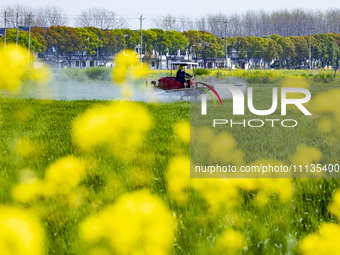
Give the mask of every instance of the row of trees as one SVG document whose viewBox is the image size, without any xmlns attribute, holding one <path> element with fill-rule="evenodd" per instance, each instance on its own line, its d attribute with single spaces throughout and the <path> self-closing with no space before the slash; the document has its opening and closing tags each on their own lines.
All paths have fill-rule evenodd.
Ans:
<svg viewBox="0 0 340 255">
<path fill-rule="evenodd" d="M 211 14 L 193 19 L 186 16 L 176 16 L 168 15 L 152 18 L 153 27 L 165 30 L 187 31 L 191 30 L 206 31 L 218 37 L 253 36 L 262 37 L 266 35 L 276 34 L 284 37 L 291 36 L 300 36 L 312 34 L 329 33 L 340 33 L 340 9 L 329 9 L 325 11 L 317 11 L 301 9 L 294 9 L 290 10 L 268 11 L 248 11 L 242 14 L 233 13 L 229 15 L 221 14 Z M 82 10 L 79 16 L 75 17 L 68 17 L 65 13 L 62 8 L 53 6 L 40 7 L 35 9 L 21 5 L 15 4 L 1 8 L 1 15 L 7 12 L 7 25 L 13 28 L 16 24 L 16 13 L 19 13 L 19 26 L 28 26 L 28 14 L 31 14 L 31 24 L 38 27 L 61 26 L 74 24 L 79 27 L 87 27 L 92 26 L 101 29 L 129 28 L 129 23 L 123 18 L 118 16 L 115 12 L 102 8 L 91 8 Z M 0 21 L 0 25 L 5 26 L 3 17 Z M 76 22 L 72 22 L 74 18 Z"/>
<path fill-rule="evenodd" d="M 134 49 L 140 45 L 140 31 L 135 31 L 128 29 L 101 30 L 95 27 L 75 28 L 63 26 L 52 26 L 47 29 L 37 27 L 31 29 L 32 37 L 31 49 L 41 53 L 44 58 L 49 49 L 54 48 L 56 57 L 63 56 L 71 63 L 71 57 L 76 53 L 82 60 L 86 60 L 90 57 L 106 60 L 111 59 L 114 54 L 126 48 Z M 274 34 L 266 37 L 243 37 L 237 36 L 228 38 L 228 55 L 233 57 L 235 61 L 244 61 L 251 60 L 254 66 L 259 65 L 261 61 L 267 63 L 267 67 L 271 66 L 277 68 L 289 68 L 309 65 L 309 36 L 296 36 L 284 37 Z M 142 51 L 144 56 L 143 61 L 148 62 L 155 59 L 158 69 L 160 57 L 165 55 L 168 60 L 177 56 L 179 52 L 188 54 L 195 60 L 202 59 L 205 66 L 207 59 L 221 59 L 225 57 L 225 40 L 205 31 L 190 30 L 185 32 L 171 31 L 165 31 L 160 29 L 143 30 L 143 38 Z M 313 67 L 323 67 L 334 64 L 338 67 L 340 55 L 340 34 L 329 33 L 311 35 L 311 58 Z M 19 43 L 27 47 L 28 39 L 28 33 L 20 30 L 19 37 Z M 8 29 L 7 34 L 7 40 L 15 43 L 15 29 Z"/>
<path fill-rule="evenodd" d="M 17 15 L 18 13 L 18 26 L 29 26 L 29 14 L 31 14 L 31 26 L 44 27 L 55 26 L 59 25 L 63 26 L 68 23 L 68 18 L 62 8 L 54 6 L 47 6 L 36 8 L 32 8 L 25 6 L 17 4 L 12 4 L 14 5 L 9 5 L 1 9 L 1 18 L 0 23 L 2 27 L 4 27 L 5 15 L 6 11 L 6 24 L 7 28 L 11 28 L 16 27 L 16 23 Z"/>
<path fill-rule="evenodd" d="M 259 11 L 248 11 L 242 14 L 233 14 L 229 15 L 221 14 L 210 14 L 195 20 L 185 17 L 179 17 L 168 15 L 155 19 L 153 23 L 157 27 L 166 30 L 176 30 L 180 31 L 195 30 L 200 30 L 209 32 L 219 37 L 225 37 L 226 35 L 230 37 L 241 36 L 255 36 L 262 37 L 266 35 L 277 34 L 283 36 L 298 36 L 333 32 L 334 33 L 340 33 L 340 9 L 329 9 L 325 11 L 317 11 L 301 9 L 294 9 L 292 10 L 282 10 L 270 12 L 261 10 Z"/>
<path fill-rule="evenodd" d="M 28 26 L 30 21 L 30 26 L 37 27 L 64 26 L 72 22 L 73 18 L 67 16 L 62 8 L 54 6 L 48 6 L 33 8 L 18 4 L 14 4 L 6 6 L 1 9 L 1 14 L 0 26 L 4 27 L 5 13 L 6 11 L 6 27 L 12 28 L 16 26 L 17 13 L 18 15 L 18 26 Z M 128 27 L 127 21 L 118 16 L 115 12 L 102 8 L 94 7 L 82 10 L 79 16 L 75 18 L 77 27 L 86 27 L 91 26 L 106 30 L 106 29 L 110 29 Z M 29 22 L 29 14 L 32 16 Z"/>
</svg>

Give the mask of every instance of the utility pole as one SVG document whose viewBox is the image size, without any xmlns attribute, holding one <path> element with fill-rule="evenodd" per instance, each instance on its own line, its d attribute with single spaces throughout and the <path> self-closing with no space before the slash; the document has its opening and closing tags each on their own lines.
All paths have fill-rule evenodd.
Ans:
<svg viewBox="0 0 340 255">
<path fill-rule="evenodd" d="M 30 32 L 31 18 L 31 14 L 29 14 L 28 17 L 28 64 L 30 65 L 31 60 L 30 57 Z"/>
<path fill-rule="evenodd" d="M 227 44 L 227 27 L 228 21 L 226 18 L 225 23 L 225 42 L 226 46 L 225 51 L 225 66 L 227 70 L 228 67 L 228 59 Z"/>
<path fill-rule="evenodd" d="M 6 27 L 7 23 L 6 12 L 5 10 L 4 19 L 4 30 L 5 28 L 4 33 L 4 50 L 6 47 Z"/>
<path fill-rule="evenodd" d="M 334 47 L 335 43 L 333 43 L 333 47 L 332 60 L 332 77 L 335 77 L 333 76 L 334 68 Z"/>
<path fill-rule="evenodd" d="M 28 50 L 30 53 L 30 30 L 31 26 L 30 28 L 31 22 L 31 14 L 29 14 L 28 17 Z"/>
<path fill-rule="evenodd" d="M 18 12 L 16 15 L 16 46 L 18 46 Z"/>
<path fill-rule="evenodd" d="M 143 18 L 141 14 L 140 19 L 140 58 L 141 68 L 142 66 L 142 24 Z"/>
<path fill-rule="evenodd" d="M 310 29 L 309 33 L 310 31 L 309 36 L 309 68 L 311 71 L 311 27 Z"/>
</svg>

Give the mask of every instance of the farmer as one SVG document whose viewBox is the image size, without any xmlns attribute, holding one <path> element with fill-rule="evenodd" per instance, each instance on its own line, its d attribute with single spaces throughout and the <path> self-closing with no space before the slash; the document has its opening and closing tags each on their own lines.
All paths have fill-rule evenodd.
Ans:
<svg viewBox="0 0 340 255">
<path fill-rule="evenodd" d="M 186 78 L 191 78 L 192 76 L 184 71 L 184 66 L 182 65 L 180 65 L 176 75 L 176 80 L 179 81 L 184 87 L 185 79 Z"/>
</svg>

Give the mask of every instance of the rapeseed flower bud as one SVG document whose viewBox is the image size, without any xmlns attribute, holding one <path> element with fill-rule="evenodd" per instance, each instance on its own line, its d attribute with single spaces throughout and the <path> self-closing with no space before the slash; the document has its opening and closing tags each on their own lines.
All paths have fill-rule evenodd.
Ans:
<svg viewBox="0 0 340 255">
<path fill-rule="evenodd" d="M 173 130 L 175 135 L 182 141 L 186 143 L 189 143 L 190 141 L 190 123 L 186 121 L 177 121 L 173 126 Z"/>
<path fill-rule="evenodd" d="M 76 205 L 81 198 L 73 193 L 77 188 L 78 185 L 86 175 L 86 162 L 73 156 L 69 156 L 60 159 L 50 165 L 46 171 L 44 179 L 40 180 L 34 176 L 32 176 L 21 181 L 21 183 L 13 187 L 12 193 L 13 197 L 18 201 L 23 202 L 27 202 L 31 201 L 40 196 L 43 197 L 50 197 L 58 195 L 64 195 L 69 196 L 70 204 Z"/>
<path fill-rule="evenodd" d="M 167 185 L 170 194 L 173 199 L 180 203 L 186 202 L 188 198 L 187 190 L 188 190 L 190 183 L 190 158 L 183 156 L 177 157 L 171 159 L 168 166 L 166 175 Z"/>
<path fill-rule="evenodd" d="M 137 56 L 137 53 L 131 50 L 125 49 L 127 50 L 122 51 L 116 55 L 115 60 L 115 66 L 113 69 L 113 79 L 117 84 L 122 85 L 132 78 L 133 79 L 138 79 L 148 74 L 149 70 L 149 66 L 143 62 L 142 66 L 140 65 L 139 60 Z"/>
<path fill-rule="evenodd" d="M 321 161 L 322 157 L 322 152 L 318 149 L 314 147 L 304 145 L 300 145 L 295 153 L 291 158 L 290 160 L 292 164 L 297 165 L 304 165 L 302 166 L 308 165 L 314 163 L 318 163 Z"/>
<path fill-rule="evenodd" d="M 20 90 L 23 76 L 25 72 L 25 70 L 29 65 L 29 60 L 30 58 L 27 50 L 20 46 L 13 45 L 13 44 L 6 45 L 6 49 L 0 48 L 0 91 L 4 89 L 12 93 L 16 93 Z"/>
<path fill-rule="evenodd" d="M 146 133 L 152 126 L 152 118 L 147 109 L 140 104 L 133 102 L 127 102 L 117 101 L 108 105 L 95 107 L 87 111 L 81 116 L 74 120 L 72 132 L 74 141 L 77 146 L 84 150 L 89 150 L 100 145 L 109 145 L 110 148 L 114 156 L 123 159 L 128 159 L 133 158 L 136 154 L 136 150 L 142 143 Z"/>
<path fill-rule="evenodd" d="M 335 215 L 339 220 L 340 218 L 340 190 L 337 190 L 333 195 L 332 203 L 328 206 L 328 210 L 331 214 Z"/>
<path fill-rule="evenodd" d="M 68 156 L 58 160 L 51 165 L 49 167 L 46 171 L 44 181 L 44 195 L 48 196 L 52 196 L 58 194 L 69 194 L 80 182 L 84 178 L 86 174 L 86 167 L 85 169 L 86 164 L 84 161 L 73 156 Z"/>
<path fill-rule="evenodd" d="M 97 215 L 88 217 L 80 226 L 80 236 L 86 241 L 92 243 L 97 243 L 102 240 L 107 240 L 112 248 L 112 252 L 116 254 L 168 254 L 174 241 L 175 227 L 175 219 L 172 214 L 160 198 L 145 190 L 140 191 L 134 192 L 122 195 L 115 204 L 109 206 Z"/>
<path fill-rule="evenodd" d="M 227 229 L 221 234 L 217 237 L 215 245 L 214 253 L 217 254 L 237 254 L 239 253 L 246 248 L 246 241 L 242 234 L 238 231 L 233 229 Z"/>
<path fill-rule="evenodd" d="M 340 227 L 338 224 L 328 223 L 322 223 L 317 233 L 310 234 L 302 240 L 299 246 L 299 250 L 302 255 L 330 255 L 328 254 L 336 255 L 340 254 L 340 242 L 339 244 Z"/>
<path fill-rule="evenodd" d="M 13 255 L 23 254 L 28 255 L 41 255 L 45 253 L 45 240 L 44 231 L 38 219 L 32 214 L 27 211 L 11 207 L 0 206 L 0 254 Z"/>
</svg>

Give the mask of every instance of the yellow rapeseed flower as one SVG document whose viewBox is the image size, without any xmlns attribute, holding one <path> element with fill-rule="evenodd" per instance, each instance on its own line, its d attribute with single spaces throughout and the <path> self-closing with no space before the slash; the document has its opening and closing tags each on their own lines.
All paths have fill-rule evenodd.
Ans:
<svg viewBox="0 0 340 255">
<path fill-rule="evenodd" d="M 105 197 L 110 198 L 110 197 L 115 198 L 123 192 L 123 184 L 116 175 L 111 175 L 111 179 L 110 177 L 107 181 L 107 183 L 104 189 L 105 193 Z"/>
<path fill-rule="evenodd" d="M 320 120 L 318 124 L 318 131 L 322 133 L 330 133 L 333 129 L 333 121 L 331 119 L 327 118 L 324 118 Z"/>
<path fill-rule="evenodd" d="M 98 106 L 86 111 L 83 115 L 74 120 L 72 132 L 75 144 L 84 150 L 89 150 L 94 147 L 105 144 L 109 146 L 114 156 L 123 159 L 128 159 L 134 157 L 136 154 L 136 149 L 140 146 L 144 139 L 146 132 L 152 127 L 152 118 L 147 109 L 140 104 L 133 102 L 127 102 L 117 101 L 105 106 Z"/>
<path fill-rule="evenodd" d="M 129 185 L 135 188 L 138 187 L 146 187 L 151 185 L 153 175 L 151 171 L 150 170 L 146 168 L 134 167 L 128 171 L 127 181 Z"/>
<path fill-rule="evenodd" d="M 302 166 L 308 165 L 314 163 L 318 163 L 321 161 L 322 157 L 322 152 L 318 149 L 314 147 L 304 145 L 300 145 L 295 153 L 291 158 L 290 160 L 292 164 L 299 165 L 304 165 Z"/>
<path fill-rule="evenodd" d="M 304 78 L 290 78 L 286 79 L 282 82 L 281 87 L 285 87 L 287 88 L 291 87 L 296 88 L 303 88 L 308 90 L 310 89 L 310 85 L 308 81 Z M 303 98 L 306 96 L 302 93 L 294 92 L 290 93 L 287 93 L 286 96 L 287 99 L 296 99 Z M 295 112 L 301 111 L 294 105 L 287 105 L 287 107 Z M 303 104 L 308 110 L 310 107 L 310 102 L 308 102 Z M 281 93 L 279 97 L 280 99 L 281 97 Z"/>
<path fill-rule="evenodd" d="M 258 189 L 260 198 L 256 198 L 254 202 L 258 205 L 265 205 L 267 201 L 266 196 L 270 197 L 271 196 L 276 195 L 281 203 L 285 203 L 291 201 L 293 195 L 293 191 L 292 182 L 290 178 L 285 178 L 291 176 L 285 173 L 274 173 L 283 178 L 259 178 L 253 179 L 257 191 Z M 259 165 L 266 166 L 279 167 L 287 165 L 282 162 L 283 161 L 272 159 L 260 159 L 262 160 L 257 160 L 249 164 L 251 166 L 261 166 Z"/>
<path fill-rule="evenodd" d="M 186 121 L 182 120 L 177 122 L 173 125 L 173 129 L 174 133 L 176 136 L 177 137 L 184 142 L 189 143 L 190 141 L 190 123 Z"/>
<path fill-rule="evenodd" d="M 292 88 L 303 88 L 308 90 L 310 89 L 310 85 L 306 79 L 302 78 L 289 78 L 287 79 L 286 79 L 282 82 L 281 87 Z M 290 99 L 294 98 L 302 98 L 306 96 L 300 93 L 287 93 L 286 97 Z"/>
<path fill-rule="evenodd" d="M 318 130 L 323 133 L 330 133 L 333 131 L 334 134 L 340 136 L 340 130 L 334 127 L 340 126 L 340 89 L 332 89 L 325 91 L 321 92 L 316 95 L 311 102 L 311 109 L 314 114 L 327 114 L 327 117 L 322 117 L 319 122 L 318 126 Z M 328 144 L 332 144 L 331 140 Z"/>
<path fill-rule="evenodd" d="M 146 63 L 142 63 L 142 65 L 139 64 L 136 68 L 133 68 L 131 73 L 133 78 L 138 79 L 145 77 L 147 77 L 150 73 L 150 68 L 148 64 Z"/>
<path fill-rule="evenodd" d="M 210 144 L 214 136 L 214 132 L 212 128 L 204 127 L 200 129 L 194 137 L 199 141 L 197 142 L 204 144 L 204 145 L 209 144 Z"/>
<path fill-rule="evenodd" d="M 125 85 L 122 90 L 121 93 L 121 94 L 124 99 L 128 99 L 132 97 L 131 96 L 133 95 L 133 90 L 131 86 L 127 85 Z"/>
<path fill-rule="evenodd" d="M 204 179 L 198 178 L 196 179 L 191 179 L 191 186 L 194 190 L 198 192 L 199 195 L 207 201 L 209 208 L 211 216 L 216 216 L 222 209 L 229 210 L 233 209 L 238 205 L 242 204 L 243 201 L 238 189 L 238 182 L 237 180 L 225 178 L 221 179 L 208 178 Z"/>
<path fill-rule="evenodd" d="M 258 192 L 255 197 L 253 201 L 255 205 L 261 207 L 266 205 L 269 201 L 269 197 L 267 193 L 263 190 L 262 190 Z"/>
<path fill-rule="evenodd" d="M 310 234 L 302 240 L 299 246 L 299 250 L 302 255 L 340 255 L 340 244 L 339 240 L 340 232 L 340 226 L 336 224 L 330 223 L 322 223 L 317 233 Z"/>
<path fill-rule="evenodd" d="M 328 206 L 328 211 L 334 215 L 340 220 L 340 190 L 337 190 L 333 195 L 332 203 Z"/>
<path fill-rule="evenodd" d="M 190 158 L 183 156 L 179 156 L 171 159 L 167 168 L 166 177 L 167 187 L 172 198 L 179 203 L 187 202 L 188 198 L 188 189 L 194 189 L 202 198 L 206 200 L 209 206 L 209 209 L 212 216 L 217 215 L 220 209 L 230 209 L 240 204 L 242 201 L 237 188 L 245 187 L 243 188 L 248 189 L 251 185 L 247 184 L 245 180 L 231 179 L 190 179 Z"/>
<path fill-rule="evenodd" d="M 10 44 L 6 46 L 6 49 L 0 46 L 0 91 L 5 89 L 6 90 L 13 93 L 17 93 L 20 90 L 23 76 L 25 72 L 25 68 L 29 67 L 29 58 L 27 49 L 20 46 L 16 46 L 12 44 Z"/>
<path fill-rule="evenodd" d="M 227 132 L 223 132 L 223 133 L 216 135 L 212 140 L 210 144 L 210 150 L 209 148 L 210 158 L 214 161 L 212 162 L 224 163 L 228 163 L 233 162 L 232 153 L 236 146 L 236 142 L 234 138 L 228 133 Z"/>
<path fill-rule="evenodd" d="M 233 229 L 226 229 L 222 234 L 217 237 L 215 245 L 214 253 L 217 254 L 230 254 L 228 255 L 238 254 L 243 250 L 246 248 L 246 241 L 242 234 L 238 231 Z"/>
<path fill-rule="evenodd" d="M 183 156 L 177 157 L 171 159 L 168 166 L 166 175 L 167 185 L 169 191 L 172 198 L 180 203 L 186 202 L 188 198 L 187 190 L 189 186 L 190 182 L 190 158 Z"/>
<path fill-rule="evenodd" d="M 43 152 L 43 148 L 42 144 L 37 142 L 33 142 L 27 138 L 20 138 L 16 140 L 14 146 L 15 151 L 19 156 L 24 157 L 31 157 L 39 155 Z"/>
<path fill-rule="evenodd" d="M 33 200 L 43 193 L 43 187 L 44 189 L 43 183 L 42 181 L 37 179 L 38 178 L 31 178 L 19 184 L 14 186 L 12 190 L 12 195 L 14 199 L 20 202 L 29 202 Z"/>
<path fill-rule="evenodd" d="M 318 114 L 327 112 L 331 112 L 337 114 L 335 115 L 340 115 L 340 89 L 330 89 L 332 90 L 327 90 L 319 93 L 315 96 L 311 102 L 311 109 L 313 112 Z"/>
<path fill-rule="evenodd" d="M 65 195 L 69 196 L 69 204 L 76 205 L 82 197 L 84 192 L 78 192 L 78 194 L 73 194 L 79 184 L 86 174 L 86 162 L 73 156 L 68 156 L 58 160 L 49 166 L 46 171 L 44 179 L 40 180 L 34 175 L 30 174 L 25 178 L 20 183 L 13 187 L 12 194 L 14 199 L 21 202 L 29 202 L 40 196 L 43 197 L 50 197 L 58 195 Z"/>
<path fill-rule="evenodd" d="M 156 254 L 169 254 L 174 241 L 175 227 L 175 218 L 160 198 L 145 190 L 140 191 L 134 192 L 122 195 L 114 205 L 109 206 L 97 215 L 88 217 L 80 226 L 80 236 L 86 241 L 92 243 L 97 243 L 102 240 L 107 240 L 111 246 L 113 254 Z"/>
<path fill-rule="evenodd" d="M 36 82 L 40 84 L 45 84 L 51 81 L 52 77 L 52 76 L 51 72 L 49 68 L 45 66 L 44 66 L 40 68 L 31 68 L 32 73 L 31 80 Z"/>
<path fill-rule="evenodd" d="M 17 209 L 17 208 L 1 206 L 0 209 L 0 253 L 6 255 L 17 255 L 21 254 L 30 255 L 40 255 L 45 253 L 45 242 L 44 231 L 39 221 L 35 216 L 30 213 L 26 211 Z"/>
<path fill-rule="evenodd" d="M 122 51 L 116 55 L 115 60 L 115 66 L 113 69 L 113 79 L 117 84 L 122 85 L 128 81 L 134 79 L 138 79 L 148 74 L 149 72 L 149 66 L 143 62 L 142 67 L 137 56 L 137 54 L 134 50 L 124 49 L 126 50 Z"/>
<path fill-rule="evenodd" d="M 95 249 L 91 249 L 90 255 L 111 255 L 111 253 L 108 249 L 102 248 L 93 248 Z"/>
<path fill-rule="evenodd" d="M 12 190 L 12 195 L 14 199 L 20 202 L 28 202 L 35 199 L 42 191 L 42 182 L 37 178 L 36 173 L 29 169 L 24 169 L 20 171 L 20 182 L 19 184 L 14 186 Z"/>
<path fill-rule="evenodd" d="M 73 156 L 69 156 L 59 159 L 48 167 L 45 174 L 44 183 L 44 195 L 48 196 L 52 196 L 58 194 L 69 194 L 80 182 L 84 178 L 86 174 L 86 164 L 84 161 Z"/>
</svg>

